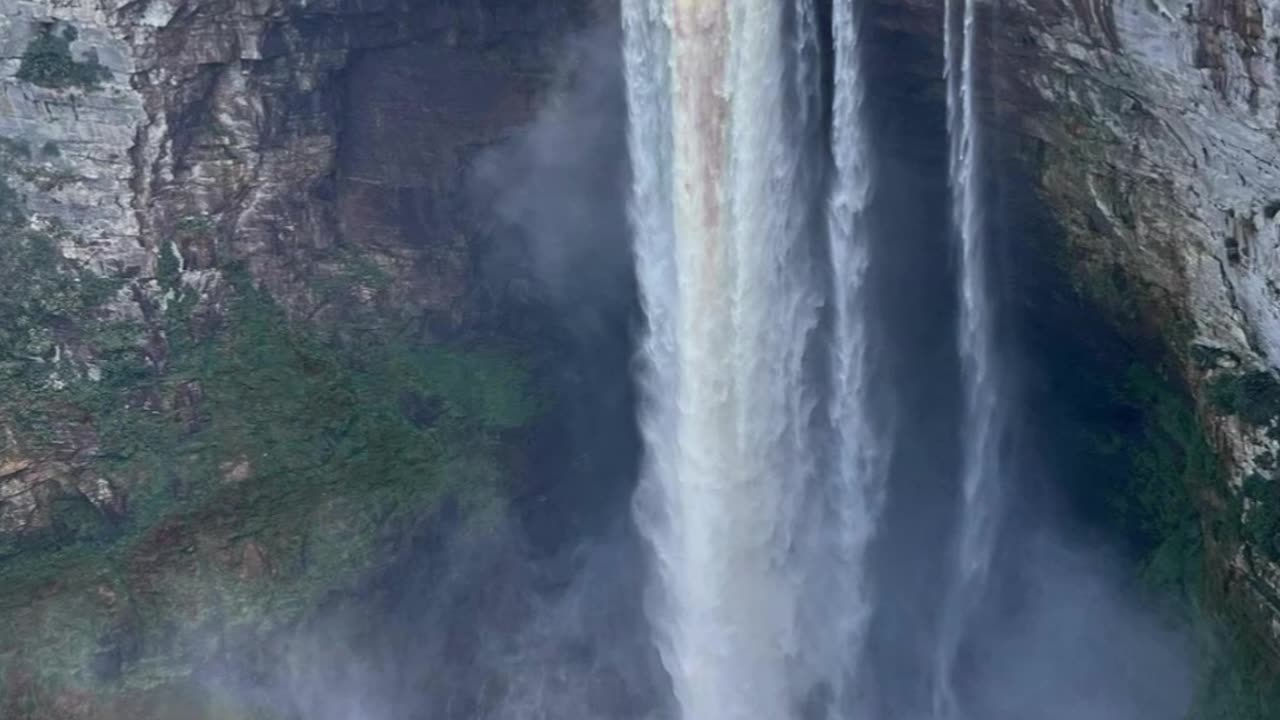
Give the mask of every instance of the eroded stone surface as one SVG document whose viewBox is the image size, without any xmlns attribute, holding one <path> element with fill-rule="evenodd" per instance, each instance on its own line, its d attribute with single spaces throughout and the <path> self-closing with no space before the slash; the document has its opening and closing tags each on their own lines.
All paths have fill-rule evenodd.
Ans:
<svg viewBox="0 0 1280 720">
<path fill-rule="evenodd" d="M 1003 0 L 980 4 L 982 89 L 987 127 L 994 141 L 1015 153 L 1038 175 L 1039 192 L 1066 232 L 1070 269 L 1087 294 L 1132 314 L 1181 358 L 1213 440 L 1227 459 L 1233 493 L 1252 473 L 1272 474 L 1263 458 L 1277 446 L 1263 431 L 1226 415 L 1207 400 L 1206 388 L 1215 377 L 1251 368 L 1280 368 L 1280 76 L 1280 4 L 1272 0 L 1195 0 L 1183 4 L 1154 0 Z M 1266 626 L 1280 626 L 1280 567 L 1244 547 L 1216 547 L 1214 556 L 1234 595 L 1248 598 Z M 941 2 L 932 0 L 877 4 L 877 21 L 888 28 L 941 42 Z M 1124 287 L 1110 283 L 1118 274 L 1129 281 Z M 1228 497 L 1212 500 L 1229 508 Z"/>
<path fill-rule="evenodd" d="M 487 227 L 467 209 L 467 173 L 472 158 L 529 118 L 567 37 L 610 14 L 609 3 L 456 2 L 304 0 L 143 0 L 131 2 L 0 0 L 0 140 L 21 146 L 20 171 L 5 178 L 24 196 L 32 224 L 61 223 L 60 251 L 100 274 L 126 280 L 111 314 L 153 324 L 172 295 L 156 281 L 163 252 L 177 254 L 182 281 L 216 306 L 224 269 L 236 262 L 296 315 L 311 318 L 342 311 L 324 291 L 324 282 L 347 271 L 353 257 L 383 281 L 352 295 L 358 301 L 450 333 L 474 320 L 475 264 Z M 22 55 L 37 33 L 74 27 L 73 57 L 96 57 L 112 74 L 99 88 L 41 88 L 16 78 Z M 86 446 L 71 448 L 50 467 L 0 477 L 0 515 L 6 528 L 25 528 L 43 516 L 25 509 L 40 483 L 73 486 L 91 481 L 62 477 L 91 456 L 93 437 L 81 433 Z"/>
<path fill-rule="evenodd" d="M 242 269 L 295 319 L 317 322 L 362 312 L 409 327 L 417 339 L 452 336 L 484 322 L 494 300 L 480 296 L 476 266 L 492 228 L 468 206 L 468 175 L 472 159 L 529 120 L 570 36 L 613 17 L 611 2 L 366 0 L 0 0 L 0 160 L 5 182 L 21 194 L 29 228 L 54 241 L 61 255 L 120 286 L 102 311 L 102 321 L 128 321 L 151 369 L 163 374 L 168 357 L 166 320 L 183 287 L 197 296 L 197 322 L 214 325 L 222 315 L 231 273 Z M 174 603 L 192 616 L 179 635 L 205 644 L 214 631 L 247 619 L 209 612 L 209 582 L 256 589 L 275 583 L 303 595 L 297 565 L 266 540 L 240 536 L 228 522 L 186 516 L 160 519 L 140 530 L 114 575 L 60 578 L 54 564 L 37 591 L 6 606 L 0 634 L 0 716 L 29 717 L 31 703 L 56 708 L 60 717 L 168 717 L 115 698 L 122 710 L 112 711 L 84 687 L 130 674 L 148 690 L 170 681 L 199 656 L 142 617 L 157 603 Z M 0 552 L 7 563 L 23 561 L 22 546 L 60 531 L 59 507 L 90 508 L 107 527 L 138 511 L 155 489 L 180 497 L 187 492 L 181 472 L 107 471 L 93 423 L 73 412 L 40 443 L 30 442 L 0 408 Z M 74 27 L 73 58 L 95 58 L 112 74 L 97 87 L 44 88 L 17 78 L 24 51 L 40 33 Z M 98 382 L 105 371 L 87 342 L 58 336 L 47 359 L 49 387 Z M 193 380 L 131 402 L 197 429 L 205 395 Z M 251 494 L 262 459 L 233 453 L 212 465 L 229 491 Z M 318 509 L 316 525 L 342 536 L 356 509 Z M 21 643 L 38 635 L 69 643 L 35 653 Z M 172 667 L 152 668 L 148 659 L 167 652 Z"/>
</svg>

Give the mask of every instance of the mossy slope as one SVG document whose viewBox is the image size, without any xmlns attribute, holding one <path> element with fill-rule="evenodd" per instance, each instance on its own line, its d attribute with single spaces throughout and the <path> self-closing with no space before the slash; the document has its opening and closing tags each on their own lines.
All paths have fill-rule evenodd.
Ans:
<svg viewBox="0 0 1280 720">
<path fill-rule="evenodd" d="M 0 535 L 0 716 L 17 720 L 45 718 L 50 707 L 71 705 L 66 717 L 161 717 L 136 713 L 160 697 L 206 693 L 190 674 L 212 658 L 239 651 L 305 618 L 329 595 L 350 591 L 396 553 L 403 537 L 445 512 L 478 529 L 509 495 L 528 427 L 543 410 L 521 350 L 481 338 L 444 344 L 423 342 L 379 323 L 352 327 L 320 326 L 292 318 L 242 270 L 226 267 L 219 283 L 198 293 L 183 283 L 177 263 L 161 264 L 164 303 L 140 319 L 121 320 L 112 308 L 127 281 L 102 279 L 59 253 L 60 238 L 32 229 L 16 196 L 1 230 L 0 279 L 8 289 L 0 302 L 0 406 L 9 454 L 51 471 L 41 490 L 50 520 Z M 88 481 L 110 488 L 110 503 L 82 490 Z"/>
</svg>

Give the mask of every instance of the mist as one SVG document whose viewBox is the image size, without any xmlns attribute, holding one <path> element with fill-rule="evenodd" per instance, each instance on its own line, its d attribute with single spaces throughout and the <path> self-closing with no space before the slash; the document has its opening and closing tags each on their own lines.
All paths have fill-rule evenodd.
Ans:
<svg viewBox="0 0 1280 720">
<path fill-rule="evenodd" d="M 528 486 L 479 526 L 453 522 L 424 533 L 404 559 L 378 576 L 359 603 L 339 601 L 283 640 L 285 661 L 271 677 L 247 677 L 234 658 L 208 671 L 208 684 L 288 717 L 322 720 L 388 720 L 405 718 L 586 719 L 666 718 L 676 716 L 669 679 L 655 650 L 643 603 L 648 565 L 632 519 L 630 502 L 641 455 L 633 374 L 636 335 L 644 320 L 638 309 L 627 212 L 626 108 L 619 31 L 606 27 L 567 42 L 562 65 L 530 122 L 475 158 L 470 189 L 477 211 L 492 217 L 481 280 L 521 317 L 539 307 L 559 356 L 550 380 L 560 401 L 542 434 Z M 875 419 L 892 436 L 887 507 L 877 526 L 871 557 L 874 605 L 857 716 L 875 720 L 917 720 L 928 717 L 929 656 L 943 610 L 936 583 L 956 527 L 961 414 L 954 335 L 956 271 L 950 237 L 943 108 L 894 90 L 893 70 L 878 70 L 868 103 L 878 147 L 871 222 L 875 235 L 870 286 Z M 1058 489 L 1090 480 L 1043 464 L 1045 433 L 1021 431 L 1053 408 L 1035 407 L 1026 393 L 1012 398 L 1021 421 L 1005 440 L 1010 500 L 1003 516 L 993 576 L 981 607 L 965 629 L 959 683 L 965 720 L 1176 720 L 1189 709 L 1197 673 L 1187 633 L 1136 580 L 1135 562 L 1076 517 Z M 1006 302 L 1003 340 L 1015 388 L 1035 368 Z M 1017 242 L 1018 219 L 1002 223 L 997 247 Z"/>
<path fill-rule="evenodd" d="M 626 211 L 629 170 L 626 147 L 626 110 L 619 30 L 600 28 L 565 42 L 559 69 L 544 92 L 544 104 L 529 124 L 516 130 L 508 140 L 480 154 L 473 167 L 472 182 L 476 205 L 495 220 L 495 237 L 485 269 L 489 282 L 522 281 L 533 295 L 554 306 L 562 323 L 576 327 L 588 322 L 582 315 L 605 315 L 634 302 L 634 277 Z"/>
<path fill-rule="evenodd" d="M 494 298 L 504 323 L 531 323 L 514 332 L 536 331 L 553 359 L 544 379 L 556 401 L 535 432 L 531 459 L 514 497 L 488 509 L 480 520 L 452 519 L 447 508 L 355 597 L 339 597 L 304 626 L 290 630 L 277 644 L 278 668 L 268 676 L 252 676 L 236 657 L 208 669 L 203 681 L 217 692 L 280 717 L 316 720 L 399 720 L 418 717 L 511 720 L 657 717 L 667 691 L 642 611 L 643 559 L 630 522 L 630 498 L 639 454 L 631 376 L 633 327 L 638 323 L 626 211 L 628 180 L 626 121 L 619 31 L 606 26 L 567 40 L 530 121 L 474 156 L 468 176 L 468 198 L 488 237 L 479 257 L 480 282 Z"/>
</svg>

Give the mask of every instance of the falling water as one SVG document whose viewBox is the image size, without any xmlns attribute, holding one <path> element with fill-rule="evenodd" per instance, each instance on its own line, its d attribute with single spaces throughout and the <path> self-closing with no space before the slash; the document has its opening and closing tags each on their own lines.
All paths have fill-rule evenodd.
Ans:
<svg viewBox="0 0 1280 720">
<path fill-rule="evenodd" d="M 959 244 L 959 318 L 958 337 L 964 386 L 965 414 L 961 498 L 952 579 L 944 607 L 937 654 L 934 702 L 935 717 L 952 719 L 960 714 L 954 688 L 954 674 L 965 625 L 980 600 L 987 581 L 994 541 L 997 507 L 1000 500 L 998 443 L 1002 419 L 994 337 L 993 303 L 988 285 L 982 212 L 978 173 L 981 160 L 975 91 L 976 15 L 975 0 L 948 0 L 945 10 L 945 50 L 953 228 Z"/>
<path fill-rule="evenodd" d="M 867 194 L 865 147 L 858 123 L 862 89 L 857 77 L 855 22 L 849 5 L 838 2 L 832 30 L 837 64 L 832 129 L 821 133 L 819 32 L 813 0 L 785 3 L 742 0 L 623 0 L 633 186 L 632 206 L 638 273 L 648 326 L 641 350 L 645 463 L 636 500 L 636 520 L 652 549 L 654 570 L 649 607 L 657 644 L 672 680 L 680 715 L 691 720 L 796 717 L 803 708 L 849 702 L 849 685 L 868 614 L 863 558 L 876 512 L 876 458 L 863 405 L 863 334 L 858 289 L 867 264 L 858 224 Z"/>
<path fill-rule="evenodd" d="M 823 624 L 813 639 L 813 648 L 827 651 L 817 655 L 828 667 L 854 668 L 872 610 L 871 588 L 864 571 L 865 554 L 881 510 L 884 471 L 881 439 L 870 425 L 866 410 L 867 355 L 864 302 L 860 294 L 870 257 L 861 221 L 870 196 L 870 150 L 861 120 L 864 91 L 859 62 L 858 25 L 853 2 L 836 2 L 832 9 L 832 33 L 835 80 L 832 103 L 831 152 L 834 166 L 827 213 L 827 232 L 831 270 L 830 284 L 834 314 L 829 419 L 835 434 L 831 489 L 824 500 L 835 517 L 817 525 L 819 535 L 830 534 L 834 539 L 831 555 L 816 558 L 812 566 L 829 584 L 818 591 L 826 600 Z M 828 678 L 834 703 L 846 708 L 851 707 L 849 678 Z"/>
</svg>

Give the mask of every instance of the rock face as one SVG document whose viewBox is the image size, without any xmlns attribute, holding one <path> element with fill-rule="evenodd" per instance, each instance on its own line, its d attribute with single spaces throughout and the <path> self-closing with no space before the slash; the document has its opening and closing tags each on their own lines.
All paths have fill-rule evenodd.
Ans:
<svg viewBox="0 0 1280 720">
<path fill-rule="evenodd" d="M 362 449 L 343 460 L 324 449 L 324 467 L 352 465 L 318 484 L 298 536 L 268 538 L 215 518 L 231 497 L 278 510 L 269 481 L 289 452 L 351 431 L 385 439 L 388 417 L 409 448 L 419 448 L 460 420 L 476 443 L 459 454 L 396 448 L 391 452 L 447 486 L 480 488 L 518 452 L 494 450 L 496 433 L 515 433 L 529 420 L 519 376 L 497 352 L 471 353 L 476 335 L 497 322 L 505 288 L 488 286 L 478 269 L 495 222 L 472 210 L 468 185 L 473 160 L 531 118 L 570 36 L 615 17 L 610 2 L 402 0 L 0 0 L 0 277 L 7 285 L 0 311 L 0 581 L 16 591 L 0 601 L 0 716 L 16 717 L 53 703 L 62 717 L 149 717 L 132 695 L 109 708 L 93 704 L 86 688 L 125 677 L 134 688 L 166 685 L 144 666 L 158 655 L 198 662 L 184 640 L 147 624 L 162 582 L 188 588 L 162 601 L 203 617 L 210 605 L 196 581 L 212 566 L 221 588 L 277 585 L 306 595 L 324 584 L 313 528 L 347 528 L 327 540 L 342 545 L 342 568 L 386 517 L 369 515 L 363 499 L 387 491 L 385 510 L 412 505 L 425 480 L 348 493 L 340 483 L 386 475 L 387 469 L 360 468 Z M 88 637 L 49 678 L 28 645 L 40 636 L 78 644 Z M 329 355 L 319 336 L 351 339 L 358 332 L 383 338 L 363 360 Z M 254 383 L 226 384 L 225 377 L 277 367 L 239 402 L 258 407 L 244 414 L 219 408 Z M 138 460 L 169 440 L 175 440 L 173 471 L 144 470 Z M 114 568 L 77 572 L 76 549 L 102 546 Z M 314 421 L 314 433 L 285 438 L 271 428 Z M 217 613 L 243 611 L 238 589 L 220 600 Z M 332 427 L 321 416 L 337 407 L 349 416 Z M 456 352 L 422 348 L 453 342 Z"/>
<path fill-rule="evenodd" d="M 1227 470 L 1225 487 L 1201 490 L 1213 574 L 1222 578 L 1224 592 L 1280 640 L 1280 573 L 1273 525 L 1277 407 L 1271 399 L 1280 355 L 1280 202 L 1280 4 L 1250 0 L 1210 0 L 1174 6 L 1159 2 L 1008 3 L 992 12 L 992 68 L 999 81 L 991 90 L 1000 123 L 1030 137 L 1038 155 L 1043 194 L 1066 229 L 1073 265 L 1082 285 L 1111 307 L 1135 306 L 1179 359 Z"/>
<path fill-rule="evenodd" d="M 0 592 L 22 579 L 21 599 L 0 598 L 0 716 L 22 718 L 31 703 L 53 703 L 60 717 L 112 717 L 84 688 L 125 677 L 148 688 L 165 686 L 145 668 L 157 654 L 195 664 L 201 651 L 147 624 L 159 604 L 191 611 L 187 624 L 211 623 L 201 578 L 239 588 L 284 583 L 278 604 L 291 605 L 324 582 L 298 559 L 361 536 L 362 505 L 320 480 L 324 502 L 290 521 L 338 533 L 308 538 L 309 550 L 232 524 L 195 501 L 203 497 L 187 474 L 144 472 L 136 459 L 138 417 L 165 417 L 179 437 L 204 444 L 214 430 L 216 453 L 180 455 L 231 497 L 252 496 L 269 475 L 277 448 L 218 414 L 220 398 L 253 399 L 287 384 L 287 373 L 236 389 L 192 368 L 240 369 L 235 357 L 268 347 L 315 381 L 269 397 L 291 414 L 324 415 L 306 397 L 329 391 L 338 405 L 371 388 L 300 337 L 273 330 L 293 322 L 318 323 L 340 336 L 370 317 L 408 327 L 415 340 L 449 340 L 489 324 L 504 290 L 486 284 L 476 268 L 493 222 L 471 208 L 466 191 L 471 160 L 532 116 L 567 36 L 615 16 L 610 0 L 0 0 L 0 302 Z M 984 96 L 992 153 L 1008 153 L 1033 174 L 1040 196 L 1065 232 L 1065 265 L 1081 287 L 1136 334 L 1159 338 L 1177 359 L 1228 472 L 1227 483 L 1200 496 L 1214 569 L 1224 591 L 1280 641 L 1280 485 L 1275 477 L 1280 441 L 1280 107 L 1280 0 L 1196 0 L 1176 6 L 1162 0 L 1003 0 L 981 4 Z M 526 413 L 459 388 L 456 356 L 434 357 L 409 368 L 392 352 L 384 365 L 423 382 L 391 393 L 407 437 L 477 409 L 493 432 L 510 431 Z M 910 37 L 941 54 L 941 0 L 876 0 L 871 15 L 889 38 Z M 80 542 L 102 536 L 123 556 L 118 570 L 66 579 Z M 57 638 L 58 677 L 49 679 L 25 662 L 23 636 Z M 941 57 L 919 52 L 912 91 L 939 91 Z M 480 451 L 448 460 L 449 474 L 492 476 L 492 459 Z M 130 695 L 112 706 L 121 717 L 161 716 Z M 253 287 L 275 303 L 267 313 L 238 309 Z M 261 407 L 243 426 L 259 431 L 283 417 Z M 490 382 L 507 378 L 503 366 L 466 362 Z M 234 591 L 218 612 L 234 616 L 250 603 Z M 35 546 L 41 575 L 19 565 Z M 183 347 L 213 342 L 212 361 Z M 392 492 L 379 500 L 400 507 L 407 498 Z M 178 499 L 187 519 L 169 521 Z M 319 416 L 317 435 L 334 434 Z"/>
<path fill-rule="evenodd" d="M 1280 557 L 1275 548 L 1277 416 L 1275 369 L 1280 368 L 1280 40 L 1280 3 L 1264 0 L 1198 0 L 1176 4 L 1155 0 L 1003 0 L 980 4 L 978 29 L 988 157 L 992 163 L 1014 162 L 1036 180 L 1038 194 L 1066 235 L 1061 261 L 1083 293 L 1100 303 L 1132 335 L 1155 339 L 1172 354 L 1196 397 L 1201 422 L 1220 455 L 1227 476 L 1221 487 L 1196 489 L 1217 589 L 1280 641 Z M 884 29 L 941 46 L 941 2 L 913 0 L 905 3 L 876 3 L 873 17 Z M 1028 236 L 1054 234 L 1047 227 Z"/>
<path fill-rule="evenodd" d="M 598 20 L 602 11 L 588 3 L 342 2 L 37 2 L 7 0 L 0 5 L 0 146 L 6 182 L 24 206 L 26 227 L 58 227 L 57 250 L 88 273 L 118 280 L 121 286 L 107 311 L 114 317 L 153 321 L 174 297 L 162 280 L 165 255 L 174 253 L 181 284 L 199 292 L 202 303 L 216 304 L 224 269 L 240 265 L 295 317 L 339 312 L 324 285 L 360 272 L 384 281 L 357 294 L 357 303 L 412 309 L 402 313 L 447 335 L 478 321 L 480 284 L 471 281 L 485 228 L 466 208 L 469 159 L 529 118 L 568 33 Z M 60 473 L 13 453 L 0 462 L 0 529 L 40 520 L 34 495 Z M 49 35 L 67 39 L 67 63 L 104 67 L 103 79 L 89 85 L 23 79 L 32 44 Z M 92 481 L 83 490 L 108 497 L 111 491 Z"/>
<path fill-rule="evenodd" d="M 383 2 L 216 2 L 44 3 L 15 0 L 4 4 L 3 136 L 36 148 L 57 147 L 60 158 L 48 161 L 60 180 L 53 189 L 27 193 L 34 213 L 58 217 L 74 229 L 85 246 L 76 251 L 100 271 L 154 278 L 160 243 L 176 242 L 188 282 L 198 282 L 211 270 L 238 260 L 305 312 L 321 302 L 302 285 L 344 248 L 357 247 L 379 265 L 400 272 L 402 297 L 409 293 L 445 322 L 460 323 L 468 269 L 461 237 L 476 228 L 460 226 L 463 176 L 469 156 L 528 118 L 552 68 L 564 35 L 599 16 L 590 4 Z M 73 27 L 72 58 L 91 56 L 111 73 L 98 87 L 41 87 L 18 77 L 23 53 L 42 32 L 61 33 Z"/>
</svg>

